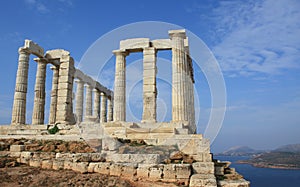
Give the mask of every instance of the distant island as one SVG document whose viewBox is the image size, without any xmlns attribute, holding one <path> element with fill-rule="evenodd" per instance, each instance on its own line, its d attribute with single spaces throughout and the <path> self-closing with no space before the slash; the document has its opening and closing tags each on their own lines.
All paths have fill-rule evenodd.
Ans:
<svg viewBox="0 0 300 187">
<path fill-rule="evenodd" d="M 256 167 L 268 168 L 289 169 L 300 169 L 300 144 L 292 144 L 290 145 L 286 145 L 270 151 L 261 151 L 250 148 L 246 146 L 234 147 L 222 153 L 217 154 L 220 156 L 248 156 L 251 157 L 247 160 L 243 160 L 237 161 L 237 163 L 248 164 L 250 164 Z"/>
</svg>

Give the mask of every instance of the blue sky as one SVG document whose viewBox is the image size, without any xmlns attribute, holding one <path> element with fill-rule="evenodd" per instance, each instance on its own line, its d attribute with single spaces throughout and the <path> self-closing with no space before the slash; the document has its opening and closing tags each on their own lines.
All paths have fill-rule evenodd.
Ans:
<svg viewBox="0 0 300 187">
<path fill-rule="evenodd" d="M 1 22 L 0 37 L 0 57 L 2 65 L 0 69 L 1 86 L 0 93 L 0 124 L 10 124 L 13 95 L 15 83 L 15 75 L 17 70 L 18 48 L 23 45 L 24 39 L 30 39 L 38 43 L 46 50 L 57 48 L 63 48 L 70 51 L 78 65 L 86 51 L 98 38 L 114 29 L 127 24 L 144 21 L 160 21 L 175 24 L 187 29 L 202 39 L 215 56 L 221 68 L 225 80 L 227 95 L 226 115 L 220 132 L 213 143 L 212 150 L 218 152 L 237 145 L 246 145 L 259 149 L 271 149 L 281 145 L 293 143 L 300 143 L 300 62 L 300 2 L 296 0 L 233 1 L 213 1 L 209 0 L 199 1 L 113 1 L 48 0 L 9 0 L 0 2 L 0 18 Z M 200 69 L 195 66 L 196 78 L 196 89 L 199 93 L 200 107 L 200 120 L 198 125 L 200 133 L 204 131 L 211 105 L 209 87 Z M 30 62 L 30 68 L 28 98 L 28 118 L 30 118 L 30 111 L 32 107 L 36 63 Z M 171 89 L 162 80 L 159 86 L 161 91 L 166 89 L 166 95 L 162 98 L 169 98 L 167 91 Z M 112 72 L 106 74 L 107 80 L 103 80 L 103 84 L 109 84 L 113 79 Z M 171 55 L 167 52 L 160 52 L 159 57 L 163 60 Z M 131 61 L 141 58 L 141 54 L 135 54 L 126 60 Z M 141 85 L 137 84 L 135 89 L 139 90 L 141 90 Z M 52 87 L 47 84 L 47 94 Z M 47 76 L 51 77 L 51 71 L 47 71 Z M 140 95 L 133 103 L 139 101 Z M 115 59 L 111 59 L 111 67 Z M 166 119 L 170 119 L 168 112 Z"/>
</svg>

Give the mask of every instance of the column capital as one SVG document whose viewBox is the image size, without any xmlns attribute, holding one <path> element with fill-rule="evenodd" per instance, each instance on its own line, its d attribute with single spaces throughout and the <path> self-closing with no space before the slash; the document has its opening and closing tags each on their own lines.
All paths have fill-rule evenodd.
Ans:
<svg viewBox="0 0 300 187">
<path fill-rule="evenodd" d="M 169 30 L 168 34 L 169 32 L 169 36 L 172 40 L 172 38 L 177 37 L 185 39 L 186 37 L 186 33 L 185 29 L 180 29 L 182 30 Z"/>
<path fill-rule="evenodd" d="M 107 95 L 103 92 L 101 92 L 100 94 L 101 96 L 105 96 Z"/>
<path fill-rule="evenodd" d="M 88 84 L 83 85 L 87 88 L 92 89 L 94 87 L 92 86 L 89 84 Z"/>
<path fill-rule="evenodd" d="M 59 68 L 56 66 L 51 66 L 50 69 L 54 71 L 54 70 L 58 70 Z"/>
<path fill-rule="evenodd" d="M 144 48 L 143 49 L 143 53 L 146 54 L 155 54 L 156 56 L 157 50 L 155 47 L 146 47 Z"/>
<path fill-rule="evenodd" d="M 125 50 L 113 50 L 113 54 L 117 55 L 116 56 L 120 55 L 125 57 L 125 56 L 129 55 L 129 52 Z"/>
<path fill-rule="evenodd" d="M 18 49 L 18 53 L 21 54 L 23 54 L 30 55 L 30 52 L 27 48 L 21 47 Z"/>
<path fill-rule="evenodd" d="M 48 63 L 48 59 L 46 58 L 41 58 L 37 57 L 39 58 L 34 58 L 34 62 L 35 61 L 38 63 Z"/>
</svg>

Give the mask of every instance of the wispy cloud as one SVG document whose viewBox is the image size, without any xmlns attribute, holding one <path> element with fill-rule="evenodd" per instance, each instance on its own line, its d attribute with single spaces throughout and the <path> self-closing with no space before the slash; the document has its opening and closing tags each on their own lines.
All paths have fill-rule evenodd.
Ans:
<svg viewBox="0 0 300 187">
<path fill-rule="evenodd" d="M 215 33 L 218 37 L 217 44 L 213 47 L 213 51 L 217 58 L 223 70 L 233 76 L 239 75 L 246 76 L 250 76 L 259 73 L 272 75 L 279 74 L 285 69 L 300 68 L 299 60 L 300 54 L 300 2 L 295 0 L 279 1 L 265 0 L 263 1 L 221 1 L 218 7 L 213 10 L 212 18 L 216 23 Z"/>
<path fill-rule="evenodd" d="M 27 4 L 38 11 L 40 13 L 45 14 L 50 12 L 50 11 L 46 5 L 40 1 L 36 0 L 25 0 L 26 5 Z"/>
<path fill-rule="evenodd" d="M 47 2 L 39 0 L 24 0 L 27 5 L 31 8 L 35 10 L 39 13 L 43 14 L 47 14 L 51 12 L 52 9 L 53 11 L 55 7 L 56 12 L 58 10 L 62 12 L 66 10 L 66 8 L 72 7 L 73 5 L 73 4 L 72 0 L 63 0 L 49 1 Z"/>
</svg>

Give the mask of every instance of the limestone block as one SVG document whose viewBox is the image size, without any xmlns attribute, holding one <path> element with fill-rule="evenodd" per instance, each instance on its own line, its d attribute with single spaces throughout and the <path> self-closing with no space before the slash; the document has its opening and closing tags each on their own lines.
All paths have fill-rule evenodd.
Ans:
<svg viewBox="0 0 300 187">
<path fill-rule="evenodd" d="M 26 39 L 25 41 L 24 48 L 25 48 L 31 52 L 29 53 L 31 53 L 39 57 L 43 57 L 44 55 L 44 49 L 42 48 L 37 44 L 30 40 Z"/>
<path fill-rule="evenodd" d="M 88 166 L 87 170 L 89 173 L 93 173 L 95 168 L 95 166 L 99 163 L 89 163 Z"/>
<path fill-rule="evenodd" d="M 58 160 L 69 161 L 73 161 L 73 158 L 75 154 L 69 153 L 56 153 L 55 158 Z"/>
<path fill-rule="evenodd" d="M 152 40 L 151 42 L 153 47 L 157 49 L 171 49 L 172 47 L 171 48 L 171 43 L 170 39 L 158 39 L 156 40 Z"/>
<path fill-rule="evenodd" d="M 129 164 L 123 164 L 122 170 L 121 177 L 128 178 L 132 178 L 136 176 L 137 174 L 137 164 L 127 163 Z"/>
<path fill-rule="evenodd" d="M 87 173 L 88 171 L 88 167 L 89 163 L 87 162 L 79 162 L 77 163 L 73 163 L 72 168 L 72 170 L 78 172 L 83 173 Z"/>
<path fill-rule="evenodd" d="M 65 160 L 63 166 L 64 169 L 72 170 L 73 164 L 75 163 L 71 162 L 73 161 Z"/>
<path fill-rule="evenodd" d="M 163 178 L 166 179 L 176 179 L 176 168 L 175 164 L 166 164 L 164 167 L 163 174 Z"/>
<path fill-rule="evenodd" d="M 221 187 L 250 187 L 250 182 L 245 180 L 246 179 L 240 179 L 238 180 L 226 180 L 218 181 L 218 186 Z"/>
<path fill-rule="evenodd" d="M 133 38 L 135 39 L 131 39 L 121 40 L 120 43 L 120 50 L 131 49 L 141 49 L 146 47 L 150 47 L 150 39 L 148 38 Z"/>
<path fill-rule="evenodd" d="M 189 178 L 191 174 L 191 165 L 189 164 L 175 164 L 176 178 L 177 179 L 189 179 Z"/>
<path fill-rule="evenodd" d="M 9 155 L 9 157 L 19 158 L 20 160 L 21 152 L 10 152 Z"/>
<path fill-rule="evenodd" d="M 137 177 L 140 178 L 147 179 L 149 176 L 151 166 L 152 167 L 157 166 L 154 164 L 138 164 L 137 173 Z"/>
<path fill-rule="evenodd" d="M 25 146 L 23 145 L 10 145 L 10 151 L 13 152 L 21 152 L 25 150 Z"/>
<path fill-rule="evenodd" d="M 217 183 L 214 175 L 212 174 L 196 174 L 192 175 L 190 179 L 190 183 L 189 186 L 192 187 L 217 187 Z"/>
<path fill-rule="evenodd" d="M 121 176 L 123 165 L 122 164 L 114 163 L 110 165 L 110 175 L 115 176 Z"/>
<path fill-rule="evenodd" d="M 195 161 L 200 162 L 204 162 L 203 158 L 203 154 L 200 153 L 196 155 L 191 155 L 191 156 Z"/>
<path fill-rule="evenodd" d="M 112 164 L 108 163 L 103 162 L 105 163 L 99 162 L 101 163 L 97 162 L 99 163 L 95 163 L 94 172 L 107 175 L 110 175 L 110 165 Z"/>
<path fill-rule="evenodd" d="M 113 151 L 119 148 L 120 144 L 121 146 L 120 142 L 119 142 L 115 139 L 108 137 L 106 137 L 102 139 L 102 150 L 106 150 Z"/>
<path fill-rule="evenodd" d="M 21 152 L 20 159 L 20 163 L 29 164 L 29 161 L 32 157 L 33 153 L 29 152 Z"/>
<path fill-rule="evenodd" d="M 163 170 L 164 166 L 162 165 L 157 165 L 155 166 L 150 168 L 149 177 L 149 179 L 154 180 L 159 180 L 163 178 Z"/>
<path fill-rule="evenodd" d="M 51 160 L 43 160 L 41 164 L 41 167 L 44 169 L 52 169 L 53 165 L 53 161 Z"/>
<path fill-rule="evenodd" d="M 210 145 L 208 140 L 206 139 L 196 139 L 196 138 L 190 139 L 186 139 L 178 142 L 177 144 L 179 148 L 179 150 L 186 154 L 193 155 L 204 153 L 210 153 Z"/>
<path fill-rule="evenodd" d="M 57 170 L 65 169 L 64 168 L 64 161 L 58 160 L 53 160 L 53 164 L 52 169 Z"/>
<path fill-rule="evenodd" d="M 42 163 L 42 161 L 38 159 L 30 159 L 29 162 L 29 166 L 36 167 L 41 167 Z"/>
<path fill-rule="evenodd" d="M 214 163 L 212 162 L 196 162 L 192 164 L 193 173 L 198 174 L 214 174 Z"/>
</svg>

